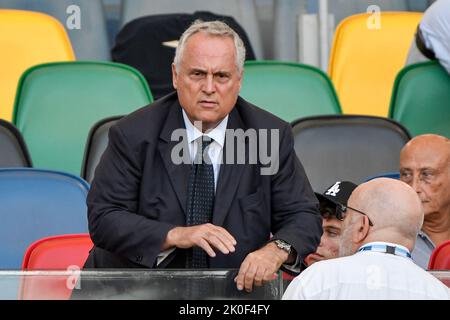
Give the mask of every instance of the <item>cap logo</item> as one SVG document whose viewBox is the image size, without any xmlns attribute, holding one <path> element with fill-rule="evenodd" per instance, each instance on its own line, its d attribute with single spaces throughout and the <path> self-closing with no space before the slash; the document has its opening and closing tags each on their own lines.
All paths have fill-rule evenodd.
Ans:
<svg viewBox="0 0 450 320">
<path fill-rule="evenodd" d="M 336 182 L 333 186 L 329 188 L 325 194 L 325 195 L 329 195 L 335 197 L 336 197 L 336 196 L 340 191 L 339 187 L 341 182 Z"/>
</svg>

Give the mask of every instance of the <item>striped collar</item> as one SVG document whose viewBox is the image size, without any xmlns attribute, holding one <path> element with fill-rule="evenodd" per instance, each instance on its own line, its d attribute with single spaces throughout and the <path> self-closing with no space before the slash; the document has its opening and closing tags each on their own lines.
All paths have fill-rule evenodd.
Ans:
<svg viewBox="0 0 450 320">
<path fill-rule="evenodd" d="M 381 242 L 372 242 L 363 246 L 358 249 L 358 252 L 367 251 L 379 252 L 391 254 L 409 258 L 411 258 L 411 254 L 407 248 L 403 246 L 397 244 Z"/>
</svg>

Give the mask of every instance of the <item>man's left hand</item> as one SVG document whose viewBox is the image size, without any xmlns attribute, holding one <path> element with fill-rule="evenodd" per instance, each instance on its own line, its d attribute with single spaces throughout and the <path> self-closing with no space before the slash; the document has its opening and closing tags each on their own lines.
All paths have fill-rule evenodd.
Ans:
<svg viewBox="0 0 450 320">
<path fill-rule="evenodd" d="M 238 290 L 244 289 L 248 292 L 252 291 L 254 285 L 261 286 L 266 282 L 274 279 L 274 275 L 288 258 L 288 253 L 278 248 L 276 244 L 271 241 L 262 248 L 247 255 L 247 256 L 241 265 L 239 272 L 235 280 L 236 281 Z"/>
</svg>

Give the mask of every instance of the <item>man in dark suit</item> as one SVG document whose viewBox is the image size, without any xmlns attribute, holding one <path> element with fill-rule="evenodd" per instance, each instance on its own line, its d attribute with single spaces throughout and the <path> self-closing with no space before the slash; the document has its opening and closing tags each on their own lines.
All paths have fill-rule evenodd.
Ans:
<svg viewBox="0 0 450 320">
<path fill-rule="evenodd" d="M 260 285 L 269 280 L 282 265 L 291 270 L 298 270 L 301 260 L 316 249 L 322 232 L 316 199 L 304 171 L 294 151 L 290 125 L 238 97 L 242 79 L 245 48 L 237 34 L 223 22 L 195 22 L 181 37 L 172 68 L 174 92 L 124 118 L 110 129 L 108 146 L 97 168 L 88 199 L 89 229 L 94 245 L 84 268 L 128 268 L 132 267 L 153 268 L 240 268 L 236 281 L 238 289 L 252 290 L 253 285 Z M 240 161 L 236 161 L 242 151 L 246 151 Z M 273 161 L 267 162 L 269 152 Z"/>
</svg>

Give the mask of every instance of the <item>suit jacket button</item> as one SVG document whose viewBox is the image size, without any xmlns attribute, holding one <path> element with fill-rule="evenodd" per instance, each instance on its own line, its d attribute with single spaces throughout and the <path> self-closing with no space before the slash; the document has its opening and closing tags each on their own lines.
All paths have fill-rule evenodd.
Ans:
<svg viewBox="0 0 450 320">
<path fill-rule="evenodd" d="M 141 262 L 142 260 L 142 256 L 137 256 L 136 259 L 137 262 Z"/>
</svg>

